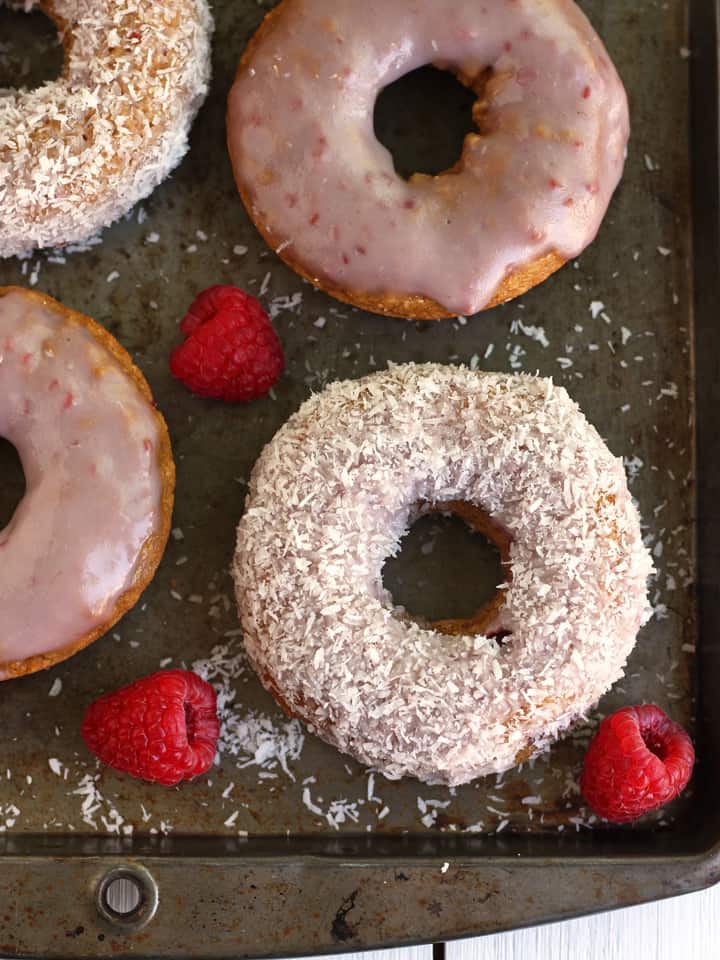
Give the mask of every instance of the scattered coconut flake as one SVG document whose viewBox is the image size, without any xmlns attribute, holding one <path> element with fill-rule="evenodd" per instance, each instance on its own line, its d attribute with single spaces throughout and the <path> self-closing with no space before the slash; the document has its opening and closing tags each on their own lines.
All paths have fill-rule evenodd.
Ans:
<svg viewBox="0 0 720 960">
<path fill-rule="evenodd" d="M 215 687 L 218 700 L 218 713 L 221 725 L 218 749 L 223 754 L 234 758 L 239 769 L 256 766 L 266 771 L 279 769 L 290 779 L 294 781 L 296 777 L 289 766 L 300 758 L 305 740 L 303 729 L 297 720 L 275 722 L 273 718 L 254 711 L 243 712 L 234 707 L 237 694 L 233 681 L 243 676 L 248 666 L 244 649 L 231 638 L 227 643 L 213 647 L 207 659 L 193 661 L 192 669 Z"/>
<path fill-rule="evenodd" d="M 512 334 L 520 332 L 531 339 L 536 341 L 544 348 L 549 347 L 550 343 L 546 335 L 544 327 L 538 325 L 524 324 L 520 319 L 516 319 L 511 322 L 510 330 Z"/>
<path fill-rule="evenodd" d="M 272 299 L 268 306 L 268 313 L 271 320 L 275 320 L 281 314 L 285 312 L 296 312 L 300 309 L 303 299 L 303 295 L 301 291 L 288 296 L 279 296 Z"/>
</svg>

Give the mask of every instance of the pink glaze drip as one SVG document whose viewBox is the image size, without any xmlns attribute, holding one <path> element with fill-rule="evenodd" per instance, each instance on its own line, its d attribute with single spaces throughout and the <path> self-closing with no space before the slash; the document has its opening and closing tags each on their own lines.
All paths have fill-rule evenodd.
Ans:
<svg viewBox="0 0 720 960">
<path fill-rule="evenodd" d="M 554 250 L 566 258 L 578 255 L 595 236 L 622 171 L 629 130 L 626 94 L 608 55 L 587 19 L 570 0 L 328 0 L 288 0 L 240 71 L 229 100 L 229 138 L 237 181 L 252 203 L 253 214 L 286 258 L 299 261 L 313 276 L 353 292 L 423 294 L 455 313 L 472 313 L 485 306 L 506 274 Z M 403 75 L 430 62 L 473 78 L 493 67 L 492 101 L 484 115 L 483 134 L 466 137 L 461 171 L 436 177 L 415 176 L 408 183 L 395 174 L 390 154 L 373 135 L 373 110 L 379 91 Z"/>
<path fill-rule="evenodd" d="M 159 431 L 146 399 L 110 354 L 81 325 L 67 321 L 51 309 L 13 292 L 0 298 L 0 434 L 16 446 L 23 463 L 27 492 L 6 529 L 0 530 L 0 678 L 4 663 L 63 648 L 108 621 L 120 596 L 133 584 L 142 545 L 161 523 L 161 487 L 156 448 Z"/>
</svg>

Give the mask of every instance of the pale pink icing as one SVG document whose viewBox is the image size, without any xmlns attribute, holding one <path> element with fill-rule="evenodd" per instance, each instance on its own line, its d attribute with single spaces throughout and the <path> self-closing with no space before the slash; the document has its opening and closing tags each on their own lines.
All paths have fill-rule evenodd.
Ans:
<svg viewBox="0 0 720 960">
<path fill-rule="evenodd" d="M 593 240 L 622 171 L 629 127 L 626 94 L 607 53 L 587 19 L 570 0 L 307 0 L 288 0 L 239 73 L 229 99 L 229 137 L 237 181 L 251 201 L 253 217 L 265 228 L 275 249 L 314 275 L 346 290 L 379 293 L 424 294 L 452 312 L 473 313 L 487 304 L 505 275 L 553 250 L 568 258 L 577 255 Z M 488 135 L 470 135 L 465 142 L 461 172 L 404 181 L 394 171 L 391 155 L 373 136 L 373 109 L 378 92 L 401 76 L 430 61 L 474 78 L 490 65 L 500 82 L 483 125 Z"/>
<path fill-rule="evenodd" d="M 120 596 L 132 585 L 142 545 L 161 523 L 161 482 L 158 463 L 158 426 L 152 410 L 136 385 L 115 360 L 81 324 L 66 321 L 58 312 L 16 292 L 0 297 L 0 434 L 16 446 L 25 471 L 27 491 L 8 526 L 0 532 L 0 679 L 4 663 L 63 648 L 108 621 Z"/>
</svg>

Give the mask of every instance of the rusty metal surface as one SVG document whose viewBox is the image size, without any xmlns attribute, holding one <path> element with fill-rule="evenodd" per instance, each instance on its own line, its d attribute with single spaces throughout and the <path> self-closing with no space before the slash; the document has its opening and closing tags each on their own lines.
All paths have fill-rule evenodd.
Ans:
<svg viewBox="0 0 720 960">
<path fill-rule="evenodd" d="M 486 933 L 565 917 L 570 910 L 585 913 L 671 895 L 718 880 L 717 870 L 694 873 L 692 885 L 686 875 L 679 879 L 677 861 L 642 866 L 624 863 L 564 864 L 563 868 L 538 858 L 526 863 L 510 858 L 478 868 L 476 864 L 456 861 L 443 875 L 441 862 L 396 859 L 371 864 L 361 858 L 339 865 L 319 859 L 244 859 L 240 855 L 228 866 L 221 860 L 194 862 L 155 857 L 144 860 L 160 888 L 173 891 L 147 927 L 130 935 L 107 922 L 98 922 L 90 892 L 114 861 L 77 860 L 71 872 L 63 862 L 49 861 L 42 865 L 48 890 L 40 903 L 25 860 L 0 877 L 0 892 L 14 900 L 23 894 L 29 903 L 18 914 L 16 937 L 0 936 L 0 949 L 4 954 L 62 956 L 70 958 L 158 956 L 236 957 L 302 954 L 370 948 L 378 944 L 408 943 Z"/>
<path fill-rule="evenodd" d="M 270 2 L 217 0 L 213 90 L 193 130 L 191 152 L 177 173 L 127 218 L 86 249 L 0 262 L 0 284 L 30 283 L 102 322 L 129 349 L 147 376 L 170 426 L 179 474 L 175 530 L 159 573 L 136 608 L 107 637 L 49 673 L 3 684 L 0 699 L 0 900 L 0 956 L 224 956 L 346 949 L 483 932 L 669 895 L 717 880 L 716 861 L 703 855 L 720 836 L 709 811 L 716 778 L 711 751 L 720 731 L 711 697 L 697 701 L 720 668 L 720 654 L 711 634 L 698 640 L 694 585 L 695 548 L 693 282 L 712 283 L 712 213 L 697 197 L 718 203 L 708 111 L 717 110 L 712 57 L 713 5 L 697 0 L 698 34 L 688 59 L 687 4 L 592 0 L 582 3 L 607 44 L 629 91 L 634 130 L 625 176 L 597 240 L 581 258 L 517 302 L 464 321 L 418 324 L 375 317 L 345 308 L 303 283 L 259 241 L 235 193 L 224 143 L 224 105 L 237 58 Z M 597 714 L 530 766 L 453 791 L 375 776 L 286 721 L 243 661 L 228 569 L 247 477 L 264 443 L 310 393 L 328 382 L 406 360 L 458 361 L 490 370 L 536 370 L 568 388 L 618 456 L 624 456 L 659 570 L 652 594 L 657 614 L 640 636 L 623 681 L 600 703 L 598 716 L 626 703 L 656 701 L 699 737 L 702 766 L 692 790 L 664 812 L 620 832 L 593 821 L 576 791 L 582 756 Z M 219 766 L 199 782 L 166 791 L 102 770 L 85 750 L 78 729 L 83 710 L 98 694 L 163 666 L 193 665 L 208 658 L 216 681 L 233 700 L 226 709 L 226 748 Z M 272 397 L 240 408 L 199 401 L 172 380 L 166 365 L 180 318 L 196 291 L 226 281 L 254 291 L 272 311 L 289 366 Z M 469 575 L 469 559 L 481 556 L 471 536 L 428 517 L 386 579 L 412 611 L 433 618 L 462 615 L 468 597 L 496 582 L 492 557 L 483 554 L 480 581 Z M 145 863 L 159 885 L 159 911 L 141 931 L 127 932 L 98 917 L 93 885 L 111 866 Z M 693 262 L 688 103 L 690 65 L 695 69 L 694 100 L 704 125 L 702 191 L 696 182 L 696 242 Z M 706 288 L 698 303 L 700 398 L 709 401 L 714 317 Z M 717 557 L 709 557 L 715 513 L 707 510 L 701 532 L 700 579 L 708 617 L 717 598 Z M 7 519 L 23 488 L 10 446 L 0 443 L 0 524 Z M 0 85 L 16 75 L 19 61 L 3 50 L 22 15 L 0 10 Z M 381 122 L 384 142 L 397 142 L 401 119 L 390 95 Z M 711 473 L 713 429 L 705 414 L 701 482 Z M 434 133 L 414 149 L 431 165 Z M 31 27 L 21 27 L 47 49 L 47 30 Z M 414 96 L 427 105 L 430 88 L 416 87 Z M 465 123 L 461 100 L 451 122 Z"/>
</svg>

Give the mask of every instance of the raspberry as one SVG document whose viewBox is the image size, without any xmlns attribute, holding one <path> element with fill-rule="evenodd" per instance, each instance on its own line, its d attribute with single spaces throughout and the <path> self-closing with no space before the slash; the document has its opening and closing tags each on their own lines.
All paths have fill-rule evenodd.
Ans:
<svg viewBox="0 0 720 960">
<path fill-rule="evenodd" d="M 242 307 L 248 300 L 257 307 L 264 317 L 263 309 L 258 302 L 238 288 L 230 285 L 214 285 L 201 292 L 193 301 L 180 325 L 181 330 L 187 338 L 192 335 L 198 327 L 210 319 L 221 307 L 235 305 Z"/>
<path fill-rule="evenodd" d="M 208 683 L 192 672 L 176 669 L 156 673 L 99 698 L 88 707 L 80 730 L 90 750 L 108 765 L 138 778 L 171 786 L 206 772 L 213 763 L 219 731 L 215 691 Z"/>
<path fill-rule="evenodd" d="M 629 822 L 675 798 L 685 788 L 691 775 L 695 759 L 693 745 L 687 733 L 655 704 L 623 708 L 603 720 L 586 754 L 580 786 L 585 800 L 597 814 L 615 823 Z"/>
<path fill-rule="evenodd" d="M 217 285 L 206 289 L 194 300 L 181 324 L 181 330 L 186 336 L 185 342 L 172 351 L 170 362 L 171 373 L 197 395 L 232 402 L 247 401 L 266 395 L 283 371 L 284 361 L 282 347 L 265 311 L 257 300 L 236 287 Z"/>
</svg>

